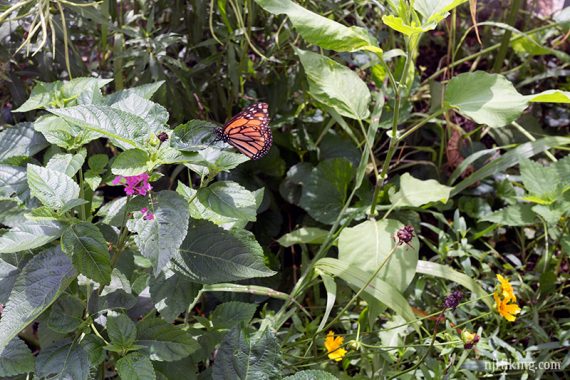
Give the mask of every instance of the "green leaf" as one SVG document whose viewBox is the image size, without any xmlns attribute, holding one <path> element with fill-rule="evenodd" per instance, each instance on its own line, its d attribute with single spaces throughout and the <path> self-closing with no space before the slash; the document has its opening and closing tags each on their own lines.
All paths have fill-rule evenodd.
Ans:
<svg viewBox="0 0 570 380">
<path fill-rule="evenodd" d="M 197 341 L 188 332 L 183 330 L 181 326 L 175 326 L 160 319 L 150 317 L 143 320 L 137 324 L 137 329 L 138 333 L 136 343 L 146 348 L 151 360 L 160 361 L 176 361 L 184 358 L 201 348 Z"/>
<path fill-rule="evenodd" d="M 516 148 L 508 152 L 501 157 L 492 161 L 463 180 L 452 189 L 451 196 L 454 196 L 470 186 L 483 179 L 500 172 L 519 163 L 522 157 L 531 157 L 555 146 L 562 146 L 570 144 L 570 138 L 559 136 L 550 136 L 534 141 L 522 144 Z"/>
<path fill-rule="evenodd" d="M 8 231 L 1 234 L 0 237 L 0 253 L 13 253 L 38 248 L 60 237 L 62 233 L 62 227 L 60 223 L 53 221 L 27 221 L 26 223 L 17 225 Z"/>
<path fill-rule="evenodd" d="M 543 199 L 555 199 L 557 195 L 561 178 L 558 174 L 554 165 L 547 167 L 528 159 L 522 159 L 520 162 L 521 179 L 525 187 L 528 192 Z"/>
<path fill-rule="evenodd" d="M 59 81 L 48 83 L 37 81 L 31 92 L 30 97 L 18 108 L 11 112 L 27 112 L 35 109 L 47 107 L 54 99 L 57 92 L 62 88 L 63 82 Z"/>
<path fill-rule="evenodd" d="M 424 24 L 431 23 L 438 23 L 444 19 L 449 15 L 449 11 L 468 1 L 466 0 L 416 0 L 413 4 L 415 10 L 416 10 L 422 15 Z"/>
<path fill-rule="evenodd" d="M 151 297 L 156 309 L 164 320 L 171 323 L 183 312 L 186 312 L 189 306 L 197 296 L 201 286 L 190 281 L 187 277 L 180 274 L 169 271 L 168 273 L 160 273 L 158 277 L 151 277 L 149 280 L 149 289 Z"/>
<path fill-rule="evenodd" d="M 16 280 L 19 271 L 17 267 L 1 259 L 0 260 L 0 304 L 5 304 L 7 301 L 10 293 Z"/>
<path fill-rule="evenodd" d="M 428 275 L 441 278 L 445 280 L 449 280 L 458 283 L 471 291 L 475 297 L 473 298 L 479 298 L 491 309 L 493 309 L 492 299 L 489 295 L 479 284 L 476 280 L 471 277 L 457 271 L 446 265 L 443 265 L 429 261 L 419 260 L 417 266 L 417 273 Z"/>
<path fill-rule="evenodd" d="M 156 81 L 158 82 L 146 84 L 122 90 L 114 93 L 106 97 L 105 99 L 108 105 L 111 105 L 134 94 L 149 100 L 153 95 L 166 81 Z"/>
<path fill-rule="evenodd" d="M 94 309 L 100 311 L 114 309 L 118 308 L 128 310 L 136 304 L 137 298 L 133 295 L 130 283 L 126 276 L 116 268 L 114 268 L 111 275 L 111 280 L 110 284 L 104 287 Z"/>
<path fill-rule="evenodd" d="M 143 148 L 149 137 L 151 130 L 147 122 L 143 119 L 137 116 L 108 106 L 96 105 L 80 105 L 74 107 L 58 109 L 49 109 L 48 111 L 63 118 L 67 121 L 71 123 L 77 124 L 86 129 L 95 133 L 100 137 L 107 137 L 117 146 L 125 150 L 136 148 Z"/>
<path fill-rule="evenodd" d="M 177 270 L 189 277 L 193 281 L 205 284 L 228 282 L 250 278 L 271 276 L 276 273 L 267 268 L 264 263 L 263 250 L 249 231 L 243 230 L 235 230 L 227 231 L 207 221 L 191 220 L 189 229 L 175 261 Z"/>
<path fill-rule="evenodd" d="M 76 104 L 92 104 L 101 103 L 103 99 L 100 89 L 101 88 L 112 81 L 112 79 L 91 78 L 85 77 L 83 78 L 75 78 L 69 81 L 64 81 L 61 91 L 61 96 L 65 99 L 76 99 Z"/>
<path fill-rule="evenodd" d="M 30 373 L 34 371 L 34 357 L 28 347 L 21 339 L 17 337 L 10 341 L 4 350 L 0 354 L 0 376 L 4 378 L 10 377 L 26 373 Z"/>
<path fill-rule="evenodd" d="M 495 223 L 506 226 L 523 226 L 535 224 L 537 220 L 535 214 L 532 210 L 532 205 L 530 204 L 518 203 L 520 204 L 514 204 L 494 212 L 480 219 L 481 221 L 485 221 Z"/>
<path fill-rule="evenodd" d="M 65 230 L 62 236 L 61 245 L 63 251 L 71 257 L 74 267 L 81 273 L 87 277 L 103 285 L 109 284 L 111 277 L 112 267 L 107 243 L 97 226 L 88 222 L 80 222 L 80 223 L 72 225 Z"/>
<path fill-rule="evenodd" d="M 32 257 L 18 275 L 8 301 L 5 306 L 0 324 L 0 352 L 4 349 L 10 340 L 26 326 L 37 318 L 44 310 L 48 308 L 67 287 L 76 276 L 75 271 L 68 257 L 57 247 L 44 251 Z"/>
<path fill-rule="evenodd" d="M 67 175 L 58 171 L 31 164 L 27 165 L 28 184 L 32 195 L 39 199 L 44 205 L 56 210 L 60 209 L 68 202 L 79 197 L 79 186 Z"/>
<path fill-rule="evenodd" d="M 47 141 L 66 150 L 74 150 L 79 148 L 91 141 L 97 139 L 100 135 L 94 131 L 83 128 L 77 125 L 68 123 L 67 121 L 60 117 L 51 114 L 42 116 L 34 122 L 34 127 L 36 131 L 41 132 Z"/>
<path fill-rule="evenodd" d="M 87 334 L 81 342 L 82 347 L 88 355 L 91 368 L 92 367 L 96 367 L 105 361 L 106 353 L 104 349 L 104 344 L 101 339 L 97 337 L 93 334 Z"/>
<path fill-rule="evenodd" d="M 255 304 L 233 301 L 220 304 L 216 307 L 211 316 L 212 323 L 215 328 L 232 328 L 242 322 L 247 324 L 253 317 L 257 308 Z"/>
<path fill-rule="evenodd" d="M 414 22 L 410 25 L 405 22 L 402 18 L 392 15 L 383 15 L 382 18 L 382 22 L 391 28 L 407 36 L 411 36 L 415 34 L 419 34 L 427 31 L 435 29 L 436 24 L 432 23 L 428 25 L 423 26 L 418 24 Z"/>
<path fill-rule="evenodd" d="M 146 220 L 141 217 L 135 220 L 129 221 L 129 228 L 138 233 L 135 238 L 135 242 L 141 253 L 150 260 L 153 266 L 155 276 L 161 272 L 170 259 L 177 251 L 184 239 L 188 230 L 189 211 L 186 200 L 174 191 L 161 191 L 157 195 L 153 202 L 154 207 L 150 209 L 155 215 L 154 220 Z"/>
<path fill-rule="evenodd" d="M 132 347 L 137 337 L 137 328 L 134 322 L 125 314 L 120 314 L 116 315 L 112 315 L 108 316 L 106 326 L 110 341 L 114 345 L 126 351 Z"/>
<path fill-rule="evenodd" d="M 405 225 L 397 220 L 384 220 L 377 221 L 366 221 L 353 227 L 343 229 L 339 237 L 338 245 L 339 253 L 339 260 L 352 267 L 358 268 L 367 274 L 365 280 L 371 276 L 382 263 L 386 262 L 376 277 L 388 283 L 400 291 L 404 291 L 414 278 L 418 259 L 419 245 L 419 240 L 415 236 L 409 245 L 399 245 L 394 238 L 396 232 Z M 393 248 L 395 250 L 389 260 L 385 262 Z"/>
<path fill-rule="evenodd" d="M 285 247 L 289 247 L 296 244 L 322 244 L 325 240 L 326 236 L 328 235 L 328 231 L 320 228 L 312 227 L 302 227 L 284 235 L 276 241 L 282 246 Z"/>
<path fill-rule="evenodd" d="M 526 96 L 529 102 L 539 102 L 560 103 L 570 103 L 570 91 L 552 90 L 547 90 L 537 94 L 528 95 Z"/>
<path fill-rule="evenodd" d="M 435 180 L 420 180 L 413 177 L 407 172 L 400 177 L 400 188 L 398 192 L 391 191 L 389 195 L 390 201 L 394 207 L 419 207 L 432 202 L 440 202 L 445 203 L 448 201 L 452 188 L 441 184 Z"/>
<path fill-rule="evenodd" d="M 313 218 L 322 223 L 329 224 L 333 224 L 340 212 L 346 201 L 348 186 L 353 177 L 353 169 L 351 163 L 345 159 L 341 158 L 336 158 L 319 162 L 317 167 L 313 168 L 311 173 L 307 181 L 303 187 L 299 205 L 307 211 Z"/>
<path fill-rule="evenodd" d="M 279 377 L 281 361 L 279 344 L 274 336 L 268 328 L 251 337 L 247 330 L 236 326 L 225 337 L 219 349 L 213 368 L 212 375 L 212 379 L 216 380 L 231 379 L 254 379 L 267 380 Z"/>
<path fill-rule="evenodd" d="M 51 308 L 48 320 L 47 322 L 50 329 L 60 333 L 69 333 L 78 329 L 83 322 L 83 314 L 86 307 L 80 299 L 71 295 L 65 294 L 57 300 Z"/>
<path fill-rule="evenodd" d="M 20 204 L 29 202 L 30 197 L 30 192 L 27 181 L 26 170 L 25 168 L 0 164 L 0 199 L 12 200 Z"/>
<path fill-rule="evenodd" d="M 151 131 L 158 133 L 166 129 L 166 125 L 169 118 L 169 113 L 164 107 L 159 104 L 155 103 L 135 94 L 130 94 L 130 95 L 112 104 L 112 108 L 127 112 L 137 116 L 145 120 L 148 124 Z"/>
<path fill-rule="evenodd" d="M 25 157 L 31 157 L 46 148 L 48 144 L 46 140 L 42 135 L 34 130 L 32 123 L 19 123 L 12 127 L 6 127 L 4 130 L 0 131 L 0 162 L 1 162 L 9 158 L 22 156 Z"/>
<path fill-rule="evenodd" d="M 502 127 L 517 119 L 527 107 L 528 100 L 515 89 L 511 82 L 501 75 L 488 73 L 480 71 L 469 73 L 463 73 L 451 79 L 448 84 L 445 92 L 444 101 L 446 109 L 454 109 L 461 114 L 468 117 L 481 124 L 486 124 L 491 127 Z"/>
<path fill-rule="evenodd" d="M 249 158 L 243 154 L 239 153 L 235 153 L 230 151 L 220 150 L 216 148 L 209 148 L 202 150 L 194 156 L 188 158 L 188 159 L 184 164 L 192 170 L 200 175 L 208 175 L 212 177 L 221 172 L 227 172 L 232 169 L 245 162 L 249 161 Z"/>
<path fill-rule="evenodd" d="M 365 29 L 356 26 L 348 27 L 332 20 L 319 15 L 306 9 L 290 0 L 255 0 L 259 5 L 267 11 L 273 14 L 286 14 L 299 34 L 309 43 L 319 46 L 325 49 L 330 49 L 338 52 L 364 50 L 370 50 L 378 53 L 382 53 L 381 49 L 377 47 L 378 43 L 376 39 L 369 34 Z"/>
<path fill-rule="evenodd" d="M 232 218 L 241 219 L 248 221 L 255 221 L 256 217 L 257 203 L 254 194 L 235 182 L 229 181 L 218 181 L 207 187 L 199 189 L 197 195 L 199 201 L 205 206 L 218 214 Z"/>
<path fill-rule="evenodd" d="M 49 378 L 81 380 L 87 380 L 89 377 L 89 362 L 88 355 L 82 347 L 67 340 L 57 342 L 47 347 L 41 349 L 36 361 L 36 375 L 44 379 L 50 375 L 56 375 Z"/>
<path fill-rule="evenodd" d="M 149 155 L 145 151 L 138 149 L 130 149 L 119 154 L 115 159 L 112 164 L 111 169 L 112 173 L 116 175 L 129 176 L 134 176 L 148 171 L 147 163 L 149 160 Z"/>
<path fill-rule="evenodd" d="M 404 318 L 414 328 L 419 331 L 416 321 L 416 317 L 407 301 L 398 290 L 388 283 L 376 278 L 365 288 L 364 287 L 370 276 L 370 275 L 358 268 L 350 265 L 340 260 L 331 258 L 324 258 L 317 261 L 314 268 L 341 278 L 356 289 L 364 288 L 364 292 L 382 303 Z"/>
<path fill-rule="evenodd" d="M 195 152 L 206 148 L 214 142 L 215 138 L 214 130 L 219 126 L 218 125 L 204 120 L 191 120 L 188 122 L 178 126 L 174 129 L 171 140 L 171 146 L 182 151 Z"/>
<path fill-rule="evenodd" d="M 283 380 L 337 380 L 339 379 L 332 374 L 321 370 L 305 370 L 297 372 L 293 375 L 283 378 Z"/>
<path fill-rule="evenodd" d="M 152 380 L 156 379 L 156 375 L 150 359 L 146 356 L 139 353 L 130 353 L 116 362 L 116 369 L 121 380 Z"/>
<path fill-rule="evenodd" d="M 309 83 L 309 93 L 319 102 L 333 109 L 343 116 L 355 119 L 366 119 L 370 113 L 368 107 L 371 97 L 370 92 L 367 86 L 355 72 L 329 58 L 322 55 L 298 49 L 295 50 L 300 59 Z"/>
<path fill-rule="evenodd" d="M 82 149 L 76 154 L 56 154 L 51 157 L 46 166 L 46 168 L 62 173 L 70 177 L 72 177 L 80 170 L 84 163 L 87 153 L 86 149 Z"/>
</svg>

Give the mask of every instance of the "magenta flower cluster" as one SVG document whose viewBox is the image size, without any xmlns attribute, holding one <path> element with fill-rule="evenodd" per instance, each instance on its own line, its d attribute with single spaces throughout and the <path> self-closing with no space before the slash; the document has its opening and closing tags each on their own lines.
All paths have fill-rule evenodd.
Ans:
<svg viewBox="0 0 570 380">
<path fill-rule="evenodd" d="M 116 176 L 112 182 L 115 186 L 121 184 L 125 186 L 124 190 L 127 195 L 138 195 L 145 196 L 152 188 L 148 181 L 150 176 L 146 173 L 144 173 L 134 176 Z"/>
</svg>

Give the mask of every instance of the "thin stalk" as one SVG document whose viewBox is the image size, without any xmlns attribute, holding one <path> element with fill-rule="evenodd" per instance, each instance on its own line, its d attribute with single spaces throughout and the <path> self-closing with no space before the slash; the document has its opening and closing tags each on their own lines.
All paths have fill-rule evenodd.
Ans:
<svg viewBox="0 0 570 380">
<path fill-rule="evenodd" d="M 63 35 L 64 45 L 64 52 L 66 67 L 68 72 L 69 78 L 69 79 L 73 79 L 73 78 L 70 65 L 69 55 L 68 36 L 65 16 L 60 2 L 58 1 L 57 0 L 57 5 L 59 10 L 61 19 Z"/>
<path fill-rule="evenodd" d="M 497 54 L 495 60 L 492 71 L 499 73 L 501 69 L 509 47 L 512 34 L 511 30 L 506 30 L 504 34 Z M 522 1 L 520 0 L 512 0 L 510 9 L 509 13 L 507 17 L 507 25 L 514 26 L 516 19 L 518 13 L 520 9 Z"/>
<path fill-rule="evenodd" d="M 526 137 L 531 141 L 536 141 L 536 138 L 522 127 L 522 126 L 515 121 L 514 120 L 511 124 L 522 134 Z M 552 162 L 556 162 L 558 161 L 554 155 L 548 150 L 547 149 L 544 153 Z"/>
</svg>

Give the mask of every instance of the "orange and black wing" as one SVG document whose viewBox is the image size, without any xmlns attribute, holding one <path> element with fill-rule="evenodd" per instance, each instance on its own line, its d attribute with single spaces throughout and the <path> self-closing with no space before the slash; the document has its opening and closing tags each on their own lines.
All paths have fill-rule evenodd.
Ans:
<svg viewBox="0 0 570 380">
<path fill-rule="evenodd" d="M 272 135 L 269 125 L 268 105 L 265 103 L 256 103 L 246 108 L 226 123 L 222 129 L 222 139 L 239 150 L 243 154 L 252 159 L 259 159 L 267 154 L 272 144 Z"/>
</svg>

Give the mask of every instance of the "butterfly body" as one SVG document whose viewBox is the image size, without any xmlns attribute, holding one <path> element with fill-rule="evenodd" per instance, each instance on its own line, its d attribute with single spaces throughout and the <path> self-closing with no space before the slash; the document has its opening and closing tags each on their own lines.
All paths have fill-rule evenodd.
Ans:
<svg viewBox="0 0 570 380">
<path fill-rule="evenodd" d="M 217 136 L 217 140 L 221 140 L 233 146 L 249 158 L 255 160 L 261 158 L 267 154 L 272 144 L 272 136 L 269 122 L 268 105 L 265 103 L 257 103 L 247 107 L 231 119 L 222 128 L 216 128 L 215 132 Z"/>
</svg>

